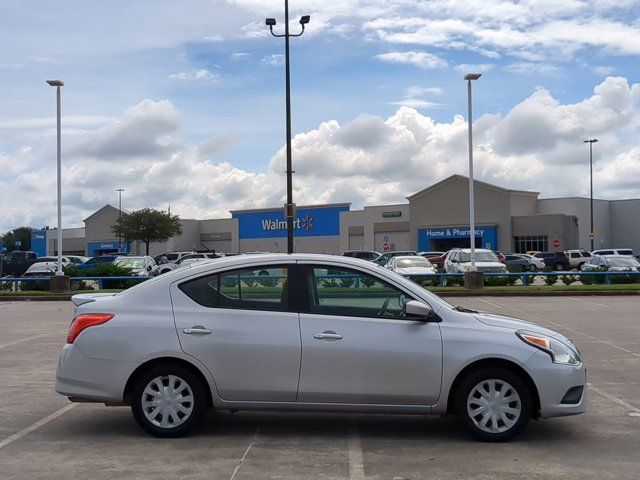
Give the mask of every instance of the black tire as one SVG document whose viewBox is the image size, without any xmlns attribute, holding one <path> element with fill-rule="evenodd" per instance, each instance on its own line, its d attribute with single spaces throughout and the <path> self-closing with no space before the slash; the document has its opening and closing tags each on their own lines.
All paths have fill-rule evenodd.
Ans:
<svg viewBox="0 0 640 480">
<path fill-rule="evenodd" d="M 471 436 L 481 441 L 490 442 L 502 442 L 509 441 L 517 435 L 526 427 L 532 414 L 533 403 L 531 393 L 525 381 L 517 374 L 508 369 L 497 367 L 487 367 L 470 372 L 458 385 L 455 393 L 454 410 L 460 422 Z M 467 400 L 473 389 L 482 382 L 493 379 L 508 383 L 517 393 L 520 398 L 520 413 L 514 425 L 507 430 L 497 433 L 486 432 L 477 426 L 467 409 Z"/>
<path fill-rule="evenodd" d="M 538 270 L 536 266 L 537 265 L 531 264 L 530 264 L 528 269 L 530 272 L 534 272 Z"/>
<path fill-rule="evenodd" d="M 148 433 L 157 437 L 167 438 L 183 436 L 200 422 L 207 408 L 207 398 L 204 387 L 200 379 L 189 370 L 179 365 L 166 364 L 153 367 L 139 375 L 134 384 L 131 393 L 131 407 L 134 418 L 140 427 Z M 184 382 L 192 392 L 193 400 L 192 409 L 187 419 L 175 427 L 161 427 L 151 422 L 144 413 L 142 404 L 144 391 L 151 381 L 159 377 L 164 377 L 168 379 L 169 375 L 175 376 Z"/>
</svg>

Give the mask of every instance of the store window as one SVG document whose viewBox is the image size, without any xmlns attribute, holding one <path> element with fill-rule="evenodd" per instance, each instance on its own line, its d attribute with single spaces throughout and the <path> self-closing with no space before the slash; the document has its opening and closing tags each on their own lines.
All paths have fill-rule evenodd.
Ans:
<svg viewBox="0 0 640 480">
<path fill-rule="evenodd" d="M 548 236 L 544 236 L 540 235 L 536 236 L 520 236 L 514 237 L 514 249 L 516 253 L 525 253 L 533 251 L 539 252 L 543 252 L 548 251 Z"/>
</svg>

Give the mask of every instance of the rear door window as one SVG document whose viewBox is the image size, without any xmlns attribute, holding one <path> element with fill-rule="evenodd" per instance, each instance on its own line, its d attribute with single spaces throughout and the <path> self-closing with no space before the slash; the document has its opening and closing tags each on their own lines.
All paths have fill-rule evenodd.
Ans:
<svg viewBox="0 0 640 480">
<path fill-rule="evenodd" d="M 179 289 L 195 302 L 205 307 L 214 308 L 225 308 L 251 310 L 286 311 L 290 310 L 288 298 L 288 284 L 289 266 L 265 266 L 227 271 L 206 276 L 180 284 Z"/>
<path fill-rule="evenodd" d="M 633 251 L 628 249 L 622 249 L 617 251 L 619 255 L 624 255 L 633 256 Z"/>
</svg>

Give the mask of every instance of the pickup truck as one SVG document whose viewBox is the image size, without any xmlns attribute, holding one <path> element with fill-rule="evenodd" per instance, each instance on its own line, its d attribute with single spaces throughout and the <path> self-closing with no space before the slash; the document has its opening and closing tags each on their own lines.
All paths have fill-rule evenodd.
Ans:
<svg viewBox="0 0 640 480">
<path fill-rule="evenodd" d="M 0 259 L 0 276 L 19 276 L 26 272 L 26 271 L 37 259 L 36 253 L 32 251 L 12 251 L 2 255 Z"/>
</svg>

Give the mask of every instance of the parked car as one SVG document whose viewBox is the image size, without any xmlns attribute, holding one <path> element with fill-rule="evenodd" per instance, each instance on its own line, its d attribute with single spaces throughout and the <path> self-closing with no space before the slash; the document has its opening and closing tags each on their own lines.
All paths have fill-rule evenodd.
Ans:
<svg viewBox="0 0 640 480">
<path fill-rule="evenodd" d="M 567 250 L 563 253 L 568 257 L 571 267 L 580 270 L 583 264 L 590 260 L 592 257 L 591 253 L 585 250 Z"/>
<path fill-rule="evenodd" d="M 444 269 L 446 273 L 461 273 L 469 271 L 471 267 L 471 249 L 453 249 L 448 252 L 444 262 Z M 493 251 L 485 249 L 475 249 L 475 264 L 478 271 L 486 272 L 505 273 L 509 273 L 505 264 L 500 262 Z"/>
<path fill-rule="evenodd" d="M 405 276 L 410 275 L 428 275 L 436 273 L 435 267 L 431 263 L 429 260 L 421 256 L 397 256 L 392 258 L 387 262 L 386 267 L 390 270 Z"/>
<path fill-rule="evenodd" d="M 440 251 L 420 251 L 422 252 L 418 252 L 418 255 L 422 256 L 428 259 L 435 257 L 438 257 L 446 255 L 446 252 Z"/>
<path fill-rule="evenodd" d="M 19 276 L 26 272 L 26 271 L 37 259 L 36 253 L 32 251 L 14 251 L 3 254 L 0 260 L 0 276 Z"/>
<path fill-rule="evenodd" d="M 174 263 L 182 257 L 186 255 L 192 254 L 197 252 L 191 251 L 178 251 L 176 252 L 166 252 L 161 254 L 154 257 L 154 259 L 157 265 L 162 265 L 161 260 L 164 255 L 167 259 L 167 263 Z"/>
<path fill-rule="evenodd" d="M 75 265 L 75 268 L 82 270 L 88 269 L 96 267 L 101 264 L 108 263 L 112 263 L 119 255 L 102 255 L 104 256 L 93 257 L 83 263 Z"/>
<path fill-rule="evenodd" d="M 89 257 L 85 256 L 73 255 L 69 255 L 65 256 L 67 257 L 69 261 L 72 265 L 76 265 L 81 264 L 89 260 Z"/>
<path fill-rule="evenodd" d="M 519 255 L 513 254 L 505 254 L 503 263 L 506 265 L 509 270 L 514 272 L 517 271 L 529 271 L 531 266 L 530 261 L 526 258 Z"/>
<path fill-rule="evenodd" d="M 416 256 L 418 255 L 416 251 L 395 251 L 391 252 L 387 252 L 383 253 L 378 257 L 372 261 L 378 264 L 378 265 L 385 266 L 390 259 L 396 256 Z"/>
<path fill-rule="evenodd" d="M 632 249 L 623 248 L 621 249 L 605 249 L 595 250 L 590 254 L 593 256 L 600 255 L 598 256 L 609 255 L 616 255 L 629 256 L 633 257 L 634 253 Z"/>
<path fill-rule="evenodd" d="M 640 263 L 633 257 L 625 255 L 604 255 L 600 256 L 594 256 L 587 262 L 582 265 L 581 270 L 584 271 L 597 271 L 601 270 L 612 271 L 636 271 L 640 270 Z"/>
<path fill-rule="evenodd" d="M 380 253 L 375 251 L 367 250 L 351 250 L 343 252 L 343 256 L 358 258 L 371 261 L 379 257 Z"/>
<path fill-rule="evenodd" d="M 536 257 L 530 254 L 515 254 L 529 261 L 529 271 L 542 271 L 546 266 L 544 260 Z"/>
<path fill-rule="evenodd" d="M 192 254 L 183 255 L 177 260 L 173 263 L 163 264 L 159 266 L 159 273 L 162 274 L 167 273 L 180 267 L 188 265 L 196 261 L 200 261 L 204 259 L 210 259 L 221 258 L 220 254 L 212 253 L 190 253 Z"/>
<path fill-rule="evenodd" d="M 119 256 L 112 262 L 116 265 L 129 268 L 131 269 L 131 275 L 142 276 L 153 276 L 159 274 L 158 267 L 152 257 L 148 256 Z"/>
<path fill-rule="evenodd" d="M 568 256 L 563 252 L 556 251 L 554 252 L 542 252 L 534 254 L 534 257 L 544 260 L 546 266 L 551 268 L 557 271 L 567 271 L 571 270 L 571 267 Z"/>
<path fill-rule="evenodd" d="M 20 277 L 30 277 L 51 276 L 55 274 L 57 268 L 57 264 L 52 265 L 48 262 L 39 262 L 31 265 Z"/>
<path fill-rule="evenodd" d="M 444 252 L 442 255 L 438 256 L 432 256 L 426 257 L 434 266 L 438 270 L 444 271 L 444 261 L 448 252 Z M 435 253 L 440 253 L 438 252 L 432 252 Z"/>
<path fill-rule="evenodd" d="M 498 258 L 500 262 L 504 263 L 506 257 L 504 253 L 500 251 L 494 251 L 494 252 Z"/>
<path fill-rule="evenodd" d="M 181 436 L 200 423 L 207 409 L 239 411 L 246 409 L 446 415 L 454 412 L 472 435 L 486 441 L 507 441 L 524 429 L 530 419 L 582 414 L 586 407 L 586 375 L 578 348 L 562 334 L 529 322 L 455 307 L 402 276 L 361 260 L 340 256 L 305 254 L 273 254 L 227 258 L 179 269 L 116 294 L 83 294 L 74 296 L 75 314 L 57 366 L 56 391 L 74 401 L 98 402 L 110 405 L 130 405 L 135 420 L 146 432 L 159 437 Z M 256 281 L 261 271 L 267 271 L 270 282 Z"/>
</svg>

